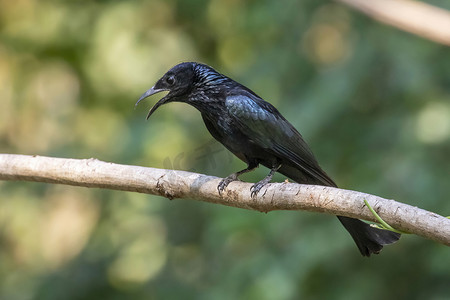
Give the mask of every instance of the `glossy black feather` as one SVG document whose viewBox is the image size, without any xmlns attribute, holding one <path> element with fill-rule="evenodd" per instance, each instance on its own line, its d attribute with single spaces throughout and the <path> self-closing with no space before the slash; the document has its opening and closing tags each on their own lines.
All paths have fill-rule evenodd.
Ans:
<svg viewBox="0 0 450 300">
<path fill-rule="evenodd" d="M 194 63 L 182 63 L 169 70 L 155 85 L 152 89 L 168 90 L 169 94 L 158 102 L 157 106 L 174 101 L 188 103 L 199 110 L 207 128 L 214 138 L 220 142 L 235 155 L 250 166 L 261 164 L 271 169 L 281 164 L 278 172 L 299 183 L 322 185 L 336 187 L 334 181 L 322 170 L 312 152 L 300 134 L 279 112 L 276 108 L 261 98 L 248 88 L 219 73 L 210 67 L 202 64 Z M 379 253 L 383 246 L 397 241 L 401 235 L 392 232 L 374 228 L 359 220 L 346 217 L 338 217 L 341 222 L 351 235 L 362 255 L 369 256 L 373 253 Z M 174 84 L 169 84 L 173 80 Z"/>
</svg>

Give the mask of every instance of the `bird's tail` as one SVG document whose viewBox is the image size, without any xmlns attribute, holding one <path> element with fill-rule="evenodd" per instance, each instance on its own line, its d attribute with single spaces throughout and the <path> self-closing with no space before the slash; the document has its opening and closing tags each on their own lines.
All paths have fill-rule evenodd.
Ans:
<svg viewBox="0 0 450 300">
<path fill-rule="evenodd" d="M 385 230 L 375 228 L 364 222 L 357 219 L 350 218 L 348 217 L 338 216 L 340 221 L 352 237 L 363 256 L 369 256 L 372 254 L 378 254 L 382 249 L 384 245 L 392 244 L 400 239 L 400 234 Z M 312 166 L 313 174 L 306 173 L 297 168 L 287 165 L 283 165 L 279 170 L 279 172 L 295 181 L 299 183 L 312 184 L 317 184 L 327 186 L 337 187 L 333 180 L 316 164 Z"/>
<path fill-rule="evenodd" d="M 339 220 L 350 234 L 354 240 L 362 255 L 368 257 L 372 254 L 378 254 L 384 246 L 395 242 L 400 239 L 400 234 L 391 231 L 379 229 L 372 227 L 368 224 L 360 220 L 347 217 L 338 216 Z"/>
</svg>

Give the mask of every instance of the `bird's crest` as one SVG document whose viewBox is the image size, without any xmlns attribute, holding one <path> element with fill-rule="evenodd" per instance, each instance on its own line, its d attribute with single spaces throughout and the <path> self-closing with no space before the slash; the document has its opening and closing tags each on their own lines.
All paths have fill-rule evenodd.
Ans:
<svg viewBox="0 0 450 300">
<path fill-rule="evenodd" d="M 212 68 L 206 65 L 202 64 L 196 64 L 194 68 L 196 74 L 199 80 L 198 81 L 206 85 L 218 84 L 223 83 L 229 80 L 229 78 L 219 73 Z"/>
</svg>

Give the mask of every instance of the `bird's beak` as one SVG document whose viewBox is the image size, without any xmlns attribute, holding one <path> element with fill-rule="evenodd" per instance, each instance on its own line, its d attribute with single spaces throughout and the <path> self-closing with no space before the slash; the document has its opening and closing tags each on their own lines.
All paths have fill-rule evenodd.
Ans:
<svg viewBox="0 0 450 300">
<path fill-rule="evenodd" d="M 156 89 L 153 87 L 152 87 L 143 94 L 142 95 L 136 103 L 135 106 L 137 106 L 141 101 L 150 96 L 160 92 L 167 91 L 166 89 Z M 166 97 L 164 97 L 161 99 L 152 107 L 147 116 L 146 119 L 148 119 L 157 108 L 166 103 Z"/>
</svg>

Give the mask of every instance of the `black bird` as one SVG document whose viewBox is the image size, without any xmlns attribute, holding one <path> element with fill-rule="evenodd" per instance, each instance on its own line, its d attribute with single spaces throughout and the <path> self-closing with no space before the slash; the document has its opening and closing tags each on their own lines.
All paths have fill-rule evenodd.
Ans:
<svg viewBox="0 0 450 300">
<path fill-rule="evenodd" d="M 278 172 L 299 183 L 320 185 L 336 187 L 334 181 L 322 170 L 312 152 L 300 134 L 279 112 L 276 108 L 261 98 L 248 88 L 223 75 L 206 65 L 193 62 L 185 62 L 177 65 L 171 69 L 158 80 L 155 85 L 141 96 L 136 105 L 142 100 L 154 94 L 164 91 L 170 92 L 152 107 L 147 116 L 147 120 L 157 108 L 164 104 L 171 102 L 183 102 L 191 105 L 199 110 L 206 126 L 213 137 L 221 143 L 236 156 L 247 164 L 247 168 L 232 174 L 221 181 L 218 187 L 219 193 L 223 191 L 230 182 L 237 180 L 239 176 L 252 170 L 262 164 L 271 170 L 267 177 L 252 186 L 252 196 L 256 195 L 263 186 L 270 182 L 274 173 Z M 342 216 L 338 216 L 340 221 L 353 238 L 363 256 L 369 256 L 373 253 L 378 254 L 385 245 L 396 242 L 400 237 L 398 233 L 374 228 L 360 220 Z"/>
</svg>

